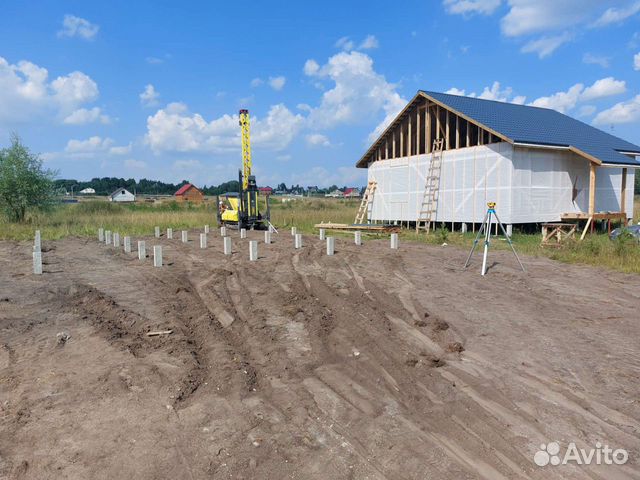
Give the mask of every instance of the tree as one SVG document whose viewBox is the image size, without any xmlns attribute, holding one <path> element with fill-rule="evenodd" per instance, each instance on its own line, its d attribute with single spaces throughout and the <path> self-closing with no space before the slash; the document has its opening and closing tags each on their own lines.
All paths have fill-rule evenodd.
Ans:
<svg viewBox="0 0 640 480">
<path fill-rule="evenodd" d="M 37 154 L 31 153 L 29 149 L 23 145 L 18 137 L 14 135 L 11 140 L 11 147 L 0 150 L 0 206 L 10 221 L 23 222 L 29 210 L 44 210 L 52 205 L 54 198 L 54 185 L 53 180 L 57 173 L 43 168 L 42 162 Z"/>
</svg>

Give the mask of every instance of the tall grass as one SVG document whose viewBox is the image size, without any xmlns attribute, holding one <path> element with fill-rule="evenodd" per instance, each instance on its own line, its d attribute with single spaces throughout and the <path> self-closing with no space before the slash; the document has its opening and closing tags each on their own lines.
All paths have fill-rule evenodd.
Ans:
<svg viewBox="0 0 640 480">
<path fill-rule="evenodd" d="M 169 202 L 157 205 L 149 204 L 117 204 L 101 201 L 89 201 L 76 204 L 61 205 L 48 214 L 37 214 L 30 217 L 27 223 L 19 224 L 0 219 L 0 239 L 24 240 L 33 238 L 33 231 L 40 228 L 43 239 L 59 239 L 68 236 L 94 236 L 99 227 L 118 232 L 122 235 L 148 235 L 153 233 L 155 225 L 163 229 L 170 227 L 177 229 L 182 228 L 191 228 L 207 224 L 216 225 L 215 205 L 192 206 Z"/>
<path fill-rule="evenodd" d="M 216 225 L 215 204 L 211 203 L 197 206 L 168 202 L 157 204 L 117 204 L 101 201 L 90 201 L 77 204 L 63 205 L 48 214 L 33 216 L 26 224 L 16 224 L 0 219 L 0 239 L 28 240 L 33 238 L 34 229 L 40 229 L 44 239 L 57 239 L 72 235 L 77 236 L 94 236 L 99 227 L 119 232 L 123 235 L 152 235 L 155 227 L 181 229 L 200 227 L 206 224 Z M 640 246 L 634 239 L 624 238 L 618 241 L 612 241 L 603 233 L 589 234 L 583 242 L 570 242 L 559 248 L 540 247 L 541 234 L 521 234 L 515 231 L 513 241 L 518 253 L 547 257 L 567 263 L 578 263 L 604 267 L 630 273 L 640 273 Z M 314 225 L 321 222 L 353 223 L 359 200 L 311 199 L 294 199 L 284 202 L 278 196 L 271 200 L 271 221 L 277 228 L 296 226 L 301 233 L 316 233 Z M 439 227 L 432 235 L 418 234 L 411 230 L 403 230 L 400 235 L 403 241 L 419 242 L 437 245 L 445 243 L 470 250 L 474 237 L 473 233 L 462 234 Z M 495 237 L 492 243 L 492 249 L 508 249 L 508 245 L 502 237 Z M 640 197 L 635 197 L 635 223 L 640 219 Z M 368 238 L 385 238 L 385 236 L 373 234 Z M 347 236 L 351 233 L 337 234 Z"/>
</svg>

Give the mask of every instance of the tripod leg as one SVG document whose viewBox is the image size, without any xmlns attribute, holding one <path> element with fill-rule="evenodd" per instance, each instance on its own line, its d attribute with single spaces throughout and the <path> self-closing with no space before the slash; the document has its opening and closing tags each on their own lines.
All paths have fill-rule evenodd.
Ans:
<svg viewBox="0 0 640 480">
<path fill-rule="evenodd" d="M 526 271 L 523 265 L 518 256 L 510 238 L 507 234 L 505 229 L 503 225 L 496 214 L 496 218 L 497 222 L 502 230 L 502 231 L 516 258 L 523 272 L 527 272 Z"/>
<path fill-rule="evenodd" d="M 481 228 L 479 230 L 474 241 L 470 252 L 465 263 L 464 268 L 466 268 L 467 267 L 474 252 L 479 242 L 479 239 L 483 232 L 485 227 L 488 214 L 488 212 L 484 217 Z"/>
<path fill-rule="evenodd" d="M 487 226 L 485 236 L 485 241 L 483 259 L 481 275 L 484 276 L 486 272 L 486 266 L 488 254 L 491 232 L 491 213 L 488 213 Z"/>
</svg>

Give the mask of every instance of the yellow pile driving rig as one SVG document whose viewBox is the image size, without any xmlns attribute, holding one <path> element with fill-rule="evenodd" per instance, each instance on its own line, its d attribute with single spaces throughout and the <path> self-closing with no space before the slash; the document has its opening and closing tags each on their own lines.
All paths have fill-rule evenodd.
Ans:
<svg viewBox="0 0 640 480">
<path fill-rule="evenodd" d="M 239 111 L 239 124 L 241 128 L 242 150 L 242 168 L 239 172 L 239 192 L 229 192 L 217 197 L 218 211 L 218 221 L 219 225 L 231 226 L 240 229 L 268 229 L 270 217 L 269 195 L 265 195 L 265 211 L 261 211 L 259 203 L 259 190 L 256 183 L 255 176 L 251 174 L 252 165 L 250 139 L 250 120 L 248 110 L 243 109 Z"/>
</svg>

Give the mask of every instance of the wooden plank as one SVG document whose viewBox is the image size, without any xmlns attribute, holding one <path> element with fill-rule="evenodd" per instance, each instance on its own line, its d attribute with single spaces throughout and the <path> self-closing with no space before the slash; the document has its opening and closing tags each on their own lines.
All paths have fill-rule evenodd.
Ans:
<svg viewBox="0 0 640 480">
<path fill-rule="evenodd" d="M 455 118 L 456 122 L 455 129 L 455 148 L 458 149 L 460 148 L 460 131 L 459 127 L 460 119 L 456 114 Z"/>
<path fill-rule="evenodd" d="M 593 162 L 590 165 L 589 192 L 589 197 L 588 212 L 591 217 L 595 212 L 596 178 L 596 166 Z"/>
<path fill-rule="evenodd" d="M 399 153 L 399 157 L 403 157 L 404 155 L 404 134 L 403 123 L 401 122 L 399 126 L 400 128 L 400 143 L 399 147 L 400 149 Z"/>
<path fill-rule="evenodd" d="M 407 155 L 408 157 L 412 156 L 412 117 L 409 111 L 407 122 L 408 123 L 407 140 Z"/>
<path fill-rule="evenodd" d="M 465 119 L 466 125 L 466 141 L 465 146 L 468 147 L 470 146 L 470 125 L 468 121 L 466 120 Z"/>
<path fill-rule="evenodd" d="M 419 107 L 416 111 L 416 155 L 420 155 L 421 137 L 421 112 Z"/>
<path fill-rule="evenodd" d="M 445 131 L 446 138 L 445 139 L 445 146 L 446 150 L 450 150 L 450 114 L 449 110 L 445 110 L 446 114 Z"/>
<path fill-rule="evenodd" d="M 440 106 L 436 104 L 436 110 L 435 108 L 436 116 L 436 132 L 435 139 L 440 139 L 441 137 L 441 131 L 440 110 Z"/>
<path fill-rule="evenodd" d="M 426 141 L 426 153 L 431 153 L 432 146 L 431 123 L 431 108 L 427 101 L 427 107 L 425 110 L 426 116 L 425 120 L 426 128 L 426 133 L 425 137 Z"/>
<path fill-rule="evenodd" d="M 589 217 L 586 224 L 584 229 L 581 235 L 580 240 L 582 241 L 585 237 L 589 227 L 591 224 L 593 220 L 593 217 Z"/>
<path fill-rule="evenodd" d="M 626 213 L 620 212 L 597 212 L 592 215 L 588 213 L 580 212 L 572 212 L 568 213 L 561 214 L 561 220 L 586 220 L 592 218 L 595 220 L 617 220 L 621 219 L 626 218 Z"/>
<path fill-rule="evenodd" d="M 174 331 L 172 330 L 165 330 L 163 331 L 155 331 L 147 332 L 147 334 L 145 334 L 149 337 L 154 336 L 168 335 L 172 333 Z"/>
<path fill-rule="evenodd" d="M 392 158 L 397 158 L 396 153 L 396 130 L 393 130 L 392 135 Z"/>
<path fill-rule="evenodd" d="M 621 206 L 620 210 L 621 212 L 626 214 L 626 207 L 627 185 L 627 169 L 626 167 L 622 168 L 621 192 Z"/>
<path fill-rule="evenodd" d="M 389 159 L 389 144 L 388 137 L 386 137 L 385 140 L 385 159 Z"/>
</svg>

